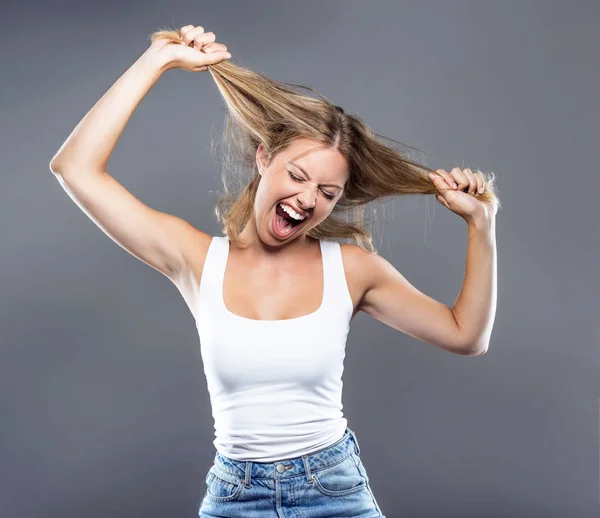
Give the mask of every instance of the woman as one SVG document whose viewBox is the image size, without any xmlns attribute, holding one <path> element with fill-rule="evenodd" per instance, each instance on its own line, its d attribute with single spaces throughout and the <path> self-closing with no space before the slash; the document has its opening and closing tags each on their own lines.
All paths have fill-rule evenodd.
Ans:
<svg viewBox="0 0 600 518">
<path fill-rule="evenodd" d="M 206 492 L 199 510 L 200 516 L 262 517 L 291 516 L 306 517 L 383 516 L 371 490 L 356 436 L 343 416 L 341 403 L 343 360 L 350 321 L 361 310 L 403 333 L 460 355 L 484 354 L 489 342 L 495 310 L 495 216 L 499 205 L 491 180 L 469 169 L 433 172 L 382 143 L 363 121 L 324 99 L 307 96 L 231 62 L 226 46 L 216 42 L 214 33 L 189 25 L 177 31 L 156 31 L 146 52 L 126 71 L 86 115 L 53 158 L 50 167 L 65 190 L 93 221 L 120 246 L 173 281 L 190 307 L 197 324 L 215 424 L 215 460 L 206 477 Z M 210 236 L 175 216 L 153 210 L 132 195 L 105 171 L 110 155 L 133 111 L 164 71 L 174 68 L 192 71 L 210 71 L 228 108 L 230 141 L 252 174 L 239 192 L 226 192 L 215 208 L 226 235 Z M 375 253 L 370 234 L 362 225 L 362 210 L 367 203 L 390 195 L 435 194 L 438 201 L 468 222 L 469 238 L 466 275 L 460 295 L 452 309 L 416 290 L 393 266 Z M 338 244 L 336 238 L 348 238 L 357 244 Z"/>
</svg>

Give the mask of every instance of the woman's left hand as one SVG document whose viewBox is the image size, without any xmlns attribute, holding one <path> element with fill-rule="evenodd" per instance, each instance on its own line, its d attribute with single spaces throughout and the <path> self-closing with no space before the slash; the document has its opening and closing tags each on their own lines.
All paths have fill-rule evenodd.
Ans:
<svg viewBox="0 0 600 518">
<path fill-rule="evenodd" d="M 457 214 L 467 221 L 474 219 L 472 218 L 494 216 L 496 212 L 495 208 L 490 204 L 476 198 L 476 196 L 482 194 L 485 190 L 485 182 L 482 174 L 478 172 L 474 173 L 468 168 L 462 170 L 455 166 L 449 173 L 442 169 L 435 170 L 438 174 L 429 173 L 429 177 L 433 180 L 435 186 L 439 193 L 435 196 L 437 201 L 453 212 Z"/>
</svg>

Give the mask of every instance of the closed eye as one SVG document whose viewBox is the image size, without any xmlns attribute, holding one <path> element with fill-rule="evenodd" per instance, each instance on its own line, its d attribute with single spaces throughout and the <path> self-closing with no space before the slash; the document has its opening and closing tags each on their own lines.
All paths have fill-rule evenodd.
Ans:
<svg viewBox="0 0 600 518">
<path fill-rule="evenodd" d="M 289 176 L 295 181 L 300 182 L 304 181 L 303 179 L 294 174 L 290 171 L 288 171 Z M 321 191 L 327 199 L 332 200 L 334 197 L 335 199 L 335 194 L 331 194 L 324 192 L 326 191 Z"/>
</svg>

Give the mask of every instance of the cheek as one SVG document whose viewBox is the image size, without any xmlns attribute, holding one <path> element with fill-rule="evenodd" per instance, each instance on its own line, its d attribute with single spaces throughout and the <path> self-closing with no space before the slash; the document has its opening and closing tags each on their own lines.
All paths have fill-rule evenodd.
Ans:
<svg viewBox="0 0 600 518">
<path fill-rule="evenodd" d="M 255 200 L 262 206 L 271 206 L 275 204 L 280 198 L 284 198 L 285 196 L 282 192 L 281 188 L 277 184 L 273 184 L 269 179 L 263 178 L 259 184 L 256 195 Z"/>
<path fill-rule="evenodd" d="M 335 206 L 335 203 L 333 202 L 328 202 L 323 210 L 322 214 L 324 219 L 328 217 L 332 212 Z"/>
<path fill-rule="evenodd" d="M 328 209 L 324 209 L 320 210 L 316 213 L 313 214 L 313 222 L 311 222 L 311 226 L 315 226 L 319 224 L 323 221 L 327 219 L 331 213 L 331 211 L 328 207 Z"/>
<path fill-rule="evenodd" d="M 272 198 L 272 194 L 269 189 L 261 183 L 256 194 L 254 204 L 255 212 L 259 213 L 268 210 L 274 203 Z"/>
</svg>

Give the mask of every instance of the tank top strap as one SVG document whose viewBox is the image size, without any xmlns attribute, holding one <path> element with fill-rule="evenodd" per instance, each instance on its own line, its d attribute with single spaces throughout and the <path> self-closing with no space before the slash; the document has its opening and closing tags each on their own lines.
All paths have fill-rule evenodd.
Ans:
<svg viewBox="0 0 600 518">
<path fill-rule="evenodd" d="M 206 255 L 201 278 L 200 289 L 200 303 L 205 302 L 212 304 L 220 297 L 225 270 L 229 244 L 227 236 L 213 236 Z"/>
<path fill-rule="evenodd" d="M 335 284 L 335 270 L 336 266 L 335 261 L 335 252 L 334 247 L 336 243 L 320 238 L 319 240 L 321 249 L 323 272 L 323 298 L 321 308 L 324 311 L 331 306 L 333 297 L 332 293 L 336 288 L 331 284 Z"/>
<path fill-rule="evenodd" d="M 324 271 L 325 287 L 325 299 L 324 304 L 331 308 L 332 306 L 338 309 L 343 308 L 353 310 L 352 302 L 346 280 L 340 244 L 335 241 L 321 239 L 322 247 Z"/>
<path fill-rule="evenodd" d="M 335 241 L 319 238 L 321 251 L 323 271 L 323 298 L 319 313 L 341 309 L 352 314 L 352 302 L 348 288 L 344 270 L 340 244 Z M 219 309 L 224 309 L 222 290 L 229 251 L 229 236 L 213 236 L 205 259 L 200 286 L 199 303 L 201 309 L 204 302 L 208 304 L 204 309 L 213 313 Z"/>
<path fill-rule="evenodd" d="M 207 279 L 206 283 L 207 295 L 204 300 L 217 300 L 220 304 L 223 299 L 222 289 L 229 252 L 229 236 L 213 236 L 205 261 L 204 269 Z M 340 276 L 341 258 L 338 242 L 319 239 L 322 260 L 323 274 L 323 296 L 321 308 L 326 307 L 336 300 L 335 292 L 340 289 Z M 203 271 L 203 284 L 205 275 Z"/>
</svg>

